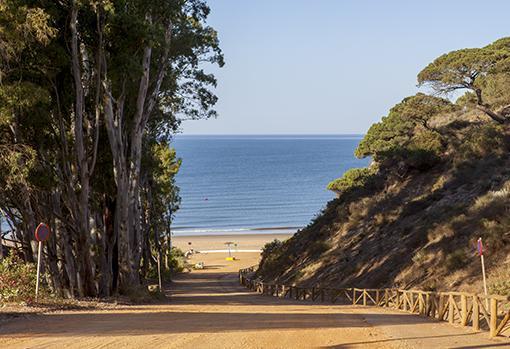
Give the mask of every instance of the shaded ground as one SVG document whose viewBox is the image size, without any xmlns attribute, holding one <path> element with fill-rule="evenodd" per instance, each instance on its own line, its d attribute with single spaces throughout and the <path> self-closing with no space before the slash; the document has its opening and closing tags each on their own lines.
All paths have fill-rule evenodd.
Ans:
<svg viewBox="0 0 510 349">
<path fill-rule="evenodd" d="M 405 314 L 368 307 L 334 306 L 307 303 L 262 296 L 249 292 L 237 285 L 237 269 L 257 263 L 258 256 L 254 254 L 242 253 L 238 262 L 226 262 L 219 254 L 197 255 L 195 261 L 204 261 L 208 269 L 183 275 L 174 283 L 169 291 L 170 300 L 164 304 L 122 307 L 100 311 L 91 310 L 67 311 L 16 319 L 0 325 L 0 348 L 220 348 L 308 348 L 313 347 L 336 348 L 428 348 L 493 348 L 510 347 L 507 343 L 490 341 L 485 338 L 486 334 L 474 334 L 463 329 Z"/>
</svg>

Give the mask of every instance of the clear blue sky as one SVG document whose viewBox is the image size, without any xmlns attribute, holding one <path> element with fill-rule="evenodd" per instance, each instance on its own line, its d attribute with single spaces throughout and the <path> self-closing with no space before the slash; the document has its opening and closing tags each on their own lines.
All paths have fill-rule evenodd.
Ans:
<svg viewBox="0 0 510 349">
<path fill-rule="evenodd" d="M 363 133 L 392 106 L 406 96 L 417 92 L 416 75 L 425 66 L 440 54 L 459 48 L 483 46 L 501 37 L 510 35 L 510 0 L 428 0 L 424 1 L 400 0 L 208 0 L 212 11 L 208 23 L 218 30 L 226 61 L 225 68 L 215 70 L 219 83 L 217 90 L 219 118 L 203 121 L 188 121 L 183 124 L 184 134 L 302 134 Z"/>
</svg>

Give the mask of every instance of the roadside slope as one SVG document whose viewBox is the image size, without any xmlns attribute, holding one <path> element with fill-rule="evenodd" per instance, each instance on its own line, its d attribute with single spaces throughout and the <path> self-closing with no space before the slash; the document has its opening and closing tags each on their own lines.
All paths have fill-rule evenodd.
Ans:
<svg viewBox="0 0 510 349">
<path fill-rule="evenodd" d="M 353 188 L 340 194 L 339 198 L 329 202 L 324 211 L 308 226 L 283 243 L 275 243 L 266 246 L 258 276 L 268 282 L 293 283 L 306 286 L 357 287 L 363 288 L 390 287 L 413 288 L 427 290 L 463 290 L 481 293 L 480 261 L 476 254 L 476 239 L 481 236 L 485 243 L 490 292 L 506 295 L 510 290 L 510 219 L 508 213 L 510 209 L 510 137 L 508 128 L 499 128 L 495 134 L 490 125 L 469 125 L 462 133 L 457 130 L 456 139 L 438 162 L 423 168 L 416 168 L 402 161 L 376 164 L 378 171 L 370 184 Z M 461 149 L 467 144 L 476 151 Z"/>
</svg>

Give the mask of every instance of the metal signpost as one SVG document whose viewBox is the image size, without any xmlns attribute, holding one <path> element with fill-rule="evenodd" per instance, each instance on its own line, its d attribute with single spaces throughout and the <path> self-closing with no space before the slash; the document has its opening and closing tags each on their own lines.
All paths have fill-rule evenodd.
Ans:
<svg viewBox="0 0 510 349">
<path fill-rule="evenodd" d="M 35 300 L 37 303 L 38 297 L 40 277 L 41 255 L 42 251 L 42 242 L 47 240 L 49 238 L 50 234 L 50 230 L 49 226 L 43 223 L 40 223 L 37 227 L 35 231 L 35 237 L 38 242 L 38 248 L 37 271 L 36 285 L 35 296 Z"/>
</svg>

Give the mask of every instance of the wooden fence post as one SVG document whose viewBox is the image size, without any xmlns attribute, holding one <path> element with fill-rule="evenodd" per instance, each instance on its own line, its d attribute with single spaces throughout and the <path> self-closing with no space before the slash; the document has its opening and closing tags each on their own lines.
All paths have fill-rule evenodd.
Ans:
<svg viewBox="0 0 510 349">
<path fill-rule="evenodd" d="M 357 289 L 353 288 L 331 289 L 326 289 L 319 287 L 305 288 L 301 287 L 267 283 L 259 280 L 249 278 L 248 273 L 253 271 L 253 267 L 240 270 L 238 275 L 240 284 L 260 294 L 299 300 L 308 300 L 315 301 L 319 299 L 323 302 L 330 297 L 333 304 L 340 297 L 349 299 L 352 289 L 352 305 L 358 305 L 361 301 L 363 306 L 368 306 L 368 303 L 372 303 L 376 306 L 390 307 L 435 318 L 441 321 L 447 321 L 452 324 L 457 322 L 464 326 L 471 326 L 474 331 L 480 331 L 482 321 L 487 320 L 490 337 L 494 337 L 506 330 L 510 320 L 510 313 L 507 309 L 509 297 L 493 296 L 483 296 L 462 292 L 433 292 L 391 289 Z M 503 319 L 498 319 L 498 308 L 505 309 L 505 315 Z M 483 306 L 482 298 L 487 302 L 487 309 Z M 460 305 L 457 303 L 460 296 Z M 500 306 L 499 301 L 504 302 Z M 380 293 L 384 290 L 384 295 Z"/>
<path fill-rule="evenodd" d="M 490 298 L 490 337 L 495 337 L 497 334 L 497 320 L 498 302 L 495 298 Z"/>
<path fill-rule="evenodd" d="M 478 331 L 480 330 L 479 319 L 479 302 L 478 297 L 477 295 L 473 295 L 472 306 L 472 327 L 474 331 Z"/>
<path fill-rule="evenodd" d="M 454 306 L 453 302 L 455 301 L 452 295 L 449 295 L 448 302 L 448 319 L 449 323 L 453 324 L 454 322 Z"/>
<path fill-rule="evenodd" d="M 468 321 L 467 299 L 467 296 L 463 294 L 462 296 L 461 294 L 461 322 L 462 326 L 466 326 Z"/>
<path fill-rule="evenodd" d="M 444 317 L 444 296 L 443 294 L 439 294 L 439 306 L 437 319 L 442 321 Z"/>
</svg>

